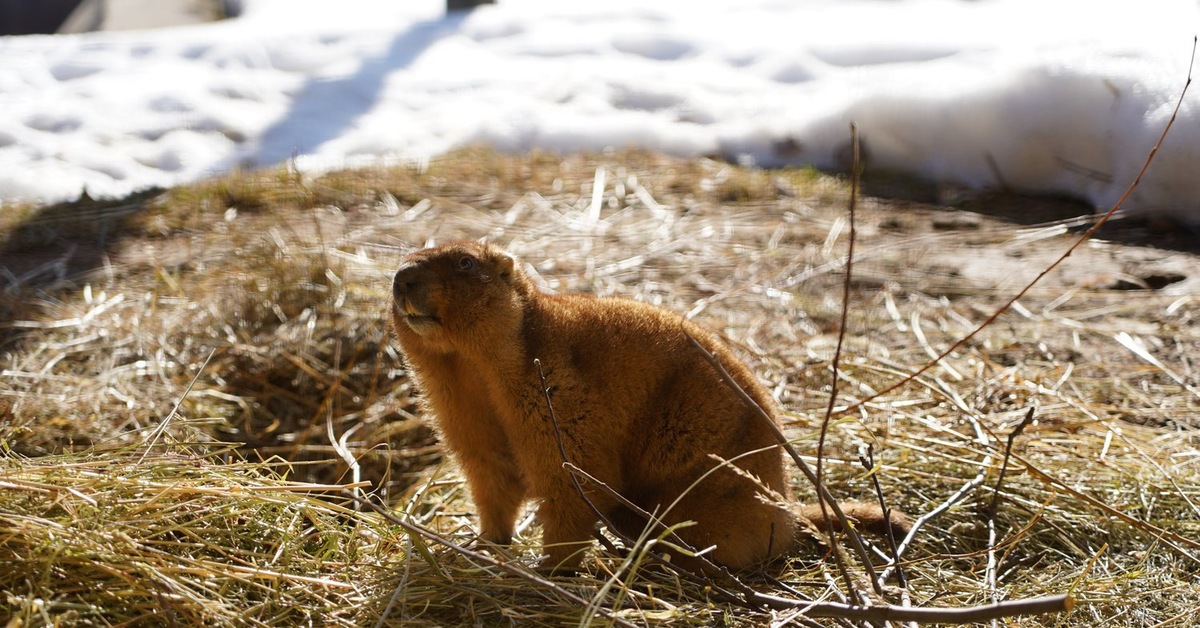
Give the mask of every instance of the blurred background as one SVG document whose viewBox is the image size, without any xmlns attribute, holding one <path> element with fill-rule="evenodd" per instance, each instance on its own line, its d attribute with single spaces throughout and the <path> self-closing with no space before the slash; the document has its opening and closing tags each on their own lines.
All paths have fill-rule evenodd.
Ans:
<svg viewBox="0 0 1200 628">
<path fill-rule="evenodd" d="M 242 5 L 239 0 L 0 0 L 0 35 L 75 33 L 105 30 L 126 30 L 198 23 L 237 15 Z"/>
<path fill-rule="evenodd" d="M 128 30 L 193 24 L 238 16 L 243 8 L 243 0 L 0 0 L 0 35 L 55 34 Z M 483 4 L 493 4 L 491 0 L 446 0 L 447 11 L 463 10 Z"/>
</svg>

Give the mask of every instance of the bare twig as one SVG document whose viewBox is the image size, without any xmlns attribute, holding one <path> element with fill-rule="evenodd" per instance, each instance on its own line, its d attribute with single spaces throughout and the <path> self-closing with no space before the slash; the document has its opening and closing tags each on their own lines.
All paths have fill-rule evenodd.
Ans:
<svg viewBox="0 0 1200 628">
<path fill-rule="evenodd" d="M 1012 452 L 1013 444 L 1016 439 L 1033 420 L 1035 413 L 1035 407 L 1031 406 L 1028 410 L 1023 418 L 1008 436 L 1002 461 L 996 484 L 993 490 L 993 498 L 989 510 L 989 517 L 994 518 L 997 512 L 1001 493 L 1001 488 L 1006 475 Z"/>
<path fill-rule="evenodd" d="M 1109 210 L 1101 216 L 1086 230 L 1056 259 L 1042 270 L 1029 282 L 973 330 L 961 338 L 917 370 L 909 374 L 899 381 L 857 402 L 840 412 L 845 415 L 867 403 L 905 386 L 966 344 L 980 332 L 995 322 L 1047 275 L 1064 262 L 1080 246 L 1089 239 L 1116 214 L 1140 183 L 1150 166 L 1176 120 L 1186 93 L 1191 83 L 1198 39 L 1194 37 L 1192 55 L 1186 80 L 1177 100 L 1172 114 L 1155 144 L 1150 151 L 1134 180 Z"/>
<path fill-rule="evenodd" d="M 701 580 L 717 597 L 755 609 L 765 607 L 777 610 L 802 609 L 805 616 L 812 617 L 838 618 L 869 622 L 896 621 L 909 621 L 935 623 L 971 623 L 994 618 L 1059 612 L 1070 609 L 1073 602 L 1069 596 L 1061 595 L 996 603 L 986 606 L 948 609 L 899 607 L 882 604 L 868 606 L 787 598 L 758 592 L 730 574 L 730 583 L 737 589 L 736 593 L 711 580 Z M 653 519 L 653 515 L 642 510 L 601 481 L 568 462 L 567 469 L 581 476 L 604 492 L 646 517 Z M 680 569 L 681 574 L 697 577 L 686 570 Z"/>
<path fill-rule="evenodd" d="M 856 205 L 861 164 L 856 123 L 850 123 L 852 156 L 850 192 L 848 207 L 849 234 L 839 326 L 836 344 L 831 363 L 832 374 L 827 406 L 821 422 L 817 450 L 815 484 L 819 487 L 824 487 L 824 451 L 829 427 L 838 397 L 838 385 L 840 378 L 840 359 L 847 330 L 856 232 Z M 827 533 L 835 563 L 846 584 L 848 595 L 856 596 L 857 592 L 843 559 L 839 545 L 835 542 L 836 534 L 832 518 L 828 517 L 826 500 L 818 498 L 818 506 L 827 525 Z M 843 529 L 848 536 L 855 537 L 859 534 L 853 527 L 848 527 L 843 524 Z M 860 537 L 851 541 L 858 547 L 864 546 Z M 876 593 L 882 592 L 876 584 Z M 871 582 L 875 581 L 872 573 Z"/>
<path fill-rule="evenodd" d="M 716 357 L 689 334 L 688 338 L 692 345 L 714 368 L 726 384 L 741 396 L 745 403 L 750 405 L 770 428 L 783 448 L 796 463 L 808 480 L 814 485 L 819 499 L 825 501 L 838 520 L 843 529 L 849 530 L 853 527 L 833 496 L 824 485 L 819 482 L 815 473 L 790 443 L 770 414 L 755 401 L 732 377 Z M 876 592 L 882 594 L 882 585 L 876 582 L 875 571 L 868 552 L 859 535 L 846 535 L 872 582 Z"/>
<path fill-rule="evenodd" d="M 907 588 L 907 580 L 903 570 L 900 566 L 900 558 L 894 531 L 891 520 L 891 510 L 887 503 L 879 481 L 873 453 L 873 445 L 868 443 L 866 453 L 860 456 L 860 462 L 864 468 L 870 475 L 879 505 L 883 514 L 885 533 L 892 559 L 896 566 L 897 579 L 901 588 Z"/>
<path fill-rule="evenodd" d="M 977 419 L 970 413 L 964 414 L 971 423 L 975 431 L 977 442 L 988 452 L 979 464 L 980 470 L 974 477 L 966 482 L 953 494 L 932 510 L 914 520 L 910 529 L 903 540 L 898 545 L 895 552 L 896 564 L 886 568 L 880 572 L 879 579 L 880 586 L 885 582 L 892 572 L 893 568 L 898 568 L 901 558 L 919 531 L 925 524 L 944 513 L 984 483 L 991 464 L 992 455 L 987 433 Z"/>
<path fill-rule="evenodd" d="M 1010 433 L 1007 439 L 999 473 L 993 492 L 993 498 L 987 512 L 988 548 L 986 570 L 986 581 L 993 599 L 998 601 L 997 580 L 997 565 L 996 554 L 997 542 L 996 523 L 995 519 L 998 512 L 1002 486 L 1006 475 L 1012 452 L 1013 445 L 1016 439 L 1033 420 L 1035 413 L 1035 407 L 1031 405 L 1024 417 Z"/>
<path fill-rule="evenodd" d="M 1054 595 L 1022 600 L 1013 600 L 975 607 L 957 608 L 937 608 L 899 607 L 887 605 L 859 606 L 831 602 L 813 603 L 805 613 L 811 617 L 822 617 L 841 618 L 867 622 L 908 621 L 923 623 L 963 624 L 980 622 L 998 618 L 1028 615 L 1039 615 L 1073 610 L 1074 599 L 1067 595 Z M 771 603 L 794 601 L 772 596 L 762 596 L 763 603 L 774 608 Z"/>
</svg>

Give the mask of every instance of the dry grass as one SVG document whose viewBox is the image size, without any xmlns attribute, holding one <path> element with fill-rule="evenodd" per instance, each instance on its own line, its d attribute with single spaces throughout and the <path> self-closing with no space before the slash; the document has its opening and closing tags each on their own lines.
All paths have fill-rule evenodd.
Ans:
<svg viewBox="0 0 1200 628">
<path fill-rule="evenodd" d="M 789 411 L 788 435 L 810 456 L 828 396 L 844 274 L 846 184 L 808 170 L 766 172 L 645 153 L 511 157 L 470 149 L 426 165 L 301 177 L 288 169 L 248 173 L 131 200 L 0 211 L 0 291 L 0 557 L 0 611 L 24 625 L 142 624 L 363 625 L 551 625 L 622 621 L 638 625 L 759 625 L 787 620 L 788 612 L 746 608 L 668 574 L 599 550 L 585 574 L 540 586 L 355 509 L 339 488 L 359 480 L 410 521 L 466 546 L 473 539 L 470 501 L 415 402 L 399 356 L 389 346 L 382 316 L 392 269 L 400 254 L 431 241 L 487 236 L 522 256 L 551 289 L 625 295 L 680 311 L 727 335 Z M 922 528 L 905 556 L 906 594 L 890 589 L 888 602 L 947 607 L 1070 592 L 1079 602 L 1072 614 L 1008 620 L 1011 625 L 1188 625 L 1200 605 L 1200 492 L 1195 288 L 1185 279 L 1142 290 L 1152 277 L 1185 278 L 1195 256 L 1098 242 L 1081 250 L 1013 310 L 917 382 L 841 416 L 831 428 L 826 467 L 834 494 L 870 498 L 872 482 L 856 458 L 870 444 L 889 503 L 917 517 L 961 497 Z M 843 409 L 900 379 L 970 330 L 1066 246 L 1071 234 L 1060 224 L 1026 226 L 905 202 L 865 199 L 860 205 L 859 242 L 838 405 Z M 835 569 L 814 543 L 774 581 L 753 575 L 746 582 L 764 593 L 834 600 L 843 594 Z M 994 517 L 990 513 L 1007 438 L 1031 407 L 1036 420 L 1016 438 Z M 527 520 L 511 553 L 516 565 L 532 565 L 538 526 Z M 799 495 L 814 494 L 796 474 Z"/>
</svg>

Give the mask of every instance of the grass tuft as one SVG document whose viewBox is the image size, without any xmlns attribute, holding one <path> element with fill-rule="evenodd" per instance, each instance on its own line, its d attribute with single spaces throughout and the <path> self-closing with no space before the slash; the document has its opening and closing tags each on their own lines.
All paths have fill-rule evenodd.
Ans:
<svg viewBox="0 0 1200 628">
<path fill-rule="evenodd" d="M 7 568 L 0 575 L 9 625 L 171 624 L 176 625 L 292 625 L 323 616 L 329 625 L 354 625 L 363 605 L 371 602 L 371 589 L 362 585 L 384 574 L 377 548 L 388 531 L 379 529 L 374 521 L 318 495 L 334 487 L 306 486 L 282 480 L 271 465 L 242 463 L 189 454 L 183 449 L 137 461 L 130 452 L 7 458 L 0 483 L 0 553 Z"/>
</svg>

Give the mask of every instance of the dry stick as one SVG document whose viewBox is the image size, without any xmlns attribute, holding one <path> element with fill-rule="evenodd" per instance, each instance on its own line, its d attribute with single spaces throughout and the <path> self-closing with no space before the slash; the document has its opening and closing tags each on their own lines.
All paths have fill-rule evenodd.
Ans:
<svg viewBox="0 0 1200 628">
<path fill-rule="evenodd" d="M 994 518 L 998 509 L 1001 489 L 1012 454 L 1013 445 L 1015 440 L 1032 421 L 1035 413 L 1035 408 L 1031 406 L 1022 420 L 1012 431 L 1009 435 L 1007 439 L 1004 455 L 996 484 L 994 490 L 993 498 L 988 511 L 989 518 Z"/>
<path fill-rule="evenodd" d="M 533 363 L 538 373 L 552 424 L 560 457 L 564 466 L 574 466 L 570 461 L 567 456 L 560 428 L 553 405 L 548 385 L 540 358 L 534 358 Z M 580 496 L 598 518 L 608 524 L 607 519 L 601 510 L 589 499 L 577 477 L 573 474 L 568 474 L 576 490 Z"/>
<path fill-rule="evenodd" d="M 1021 600 L 1015 600 L 968 608 L 939 608 L 899 607 L 886 605 L 858 606 L 833 602 L 814 603 L 808 606 L 807 616 L 851 619 L 856 621 L 883 622 L 887 621 L 929 623 L 960 624 L 981 622 L 993 619 L 1023 615 L 1037 615 L 1070 611 L 1075 603 L 1069 595 L 1053 595 Z M 769 605 L 773 602 L 792 602 L 785 598 L 763 595 L 761 600 Z"/>
<path fill-rule="evenodd" d="M 839 327 L 835 349 L 831 364 L 832 374 L 828 403 L 821 424 L 817 449 L 815 484 L 819 487 L 824 486 L 824 450 L 827 436 L 837 398 L 840 375 L 840 361 L 847 326 L 856 235 L 856 202 L 858 190 L 860 159 L 859 145 L 856 124 L 852 122 L 850 126 L 852 153 L 850 197 L 848 201 L 848 217 L 849 227 L 848 244 Z M 835 542 L 836 532 L 832 518 L 828 516 L 826 500 L 818 498 L 818 505 L 826 522 L 826 529 L 835 563 L 846 584 L 848 595 L 853 599 L 858 593 L 843 559 L 840 544 Z M 858 537 L 857 529 L 845 526 L 843 521 L 843 528 L 850 537 Z M 875 582 L 874 573 L 869 573 L 870 579 L 878 595 L 883 591 Z M 852 543 L 860 548 L 863 544 L 861 538 L 852 538 Z M 865 565 L 870 570 L 870 561 L 866 558 Z"/>
<path fill-rule="evenodd" d="M 988 545 L 986 569 L 986 581 L 994 601 L 998 601 L 997 586 L 997 573 L 996 550 L 997 546 L 996 525 L 995 519 L 998 511 L 1002 487 L 1011 457 L 1015 440 L 1032 421 L 1035 414 L 1035 407 L 1031 406 L 1023 418 L 1008 436 L 1001 465 L 996 484 L 993 490 L 993 498 L 987 512 Z"/>
<path fill-rule="evenodd" d="M 966 623 L 1019 615 L 1044 614 L 1072 609 L 1073 601 L 1067 594 L 1011 601 L 976 607 L 958 608 L 925 608 L 899 607 L 883 604 L 869 606 L 786 598 L 759 592 L 735 578 L 731 578 L 732 585 L 738 590 L 736 594 L 710 580 L 702 581 L 716 597 L 757 610 L 764 607 L 776 610 L 802 609 L 807 617 L 837 618 L 871 622 L 894 621 L 909 621 L 935 623 Z M 568 462 L 566 467 L 569 471 L 582 477 L 616 500 L 644 516 L 653 517 L 625 498 L 605 483 Z M 695 575 L 683 569 L 683 575 Z"/>
<path fill-rule="evenodd" d="M 898 568 L 900 559 L 920 530 L 926 523 L 942 514 L 984 483 L 991 464 L 991 447 L 987 439 L 987 434 L 977 419 L 970 413 L 965 414 L 976 434 L 977 442 L 983 447 L 986 453 L 983 459 L 979 464 L 980 469 L 976 476 L 966 482 L 953 494 L 936 507 L 915 520 L 906 536 L 899 544 L 896 551 L 897 555 L 897 563 L 884 569 L 879 576 L 880 585 L 886 581 L 894 568 Z"/>
<path fill-rule="evenodd" d="M 918 370 L 906 376 L 898 382 L 842 410 L 840 414 L 846 414 L 913 381 L 995 321 L 1009 309 L 1046 275 L 1059 265 L 1114 215 L 1138 186 L 1168 134 L 1175 121 L 1192 78 L 1197 41 L 1194 37 L 1192 56 L 1186 80 L 1171 116 L 1136 177 L 1117 202 L 1088 229 L 1059 257 L 981 324 L 972 331 Z M 1022 460 L 1036 474 L 1048 482 L 1058 486 L 1129 523 L 1149 528 L 1156 533 L 1186 545 L 1196 547 L 1200 545 L 1148 523 L 1135 519 L 1040 472 Z M 961 488 L 958 492 L 934 510 L 915 521 L 912 529 L 900 546 L 901 553 L 922 524 L 946 509 L 964 496 L 965 492 L 981 485 L 984 478 L 985 469 L 980 474 Z M 1168 541 L 1167 545 L 1186 556 L 1190 556 L 1186 551 Z M 889 567 L 882 572 L 885 578 L 891 572 Z"/>
<path fill-rule="evenodd" d="M 902 589 L 907 588 L 907 580 L 904 572 L 900 565 L 900 557 L 894 532 L 891 522 L 891 510 L 888 506 L 878 478 L 878 474 L 875 469 L 875 462 L 873 454 L 873 445 L 868 443 L 865 455 L 860 455 L 860 462 L 864 468 L 870 475 L 879 505 L 883 514 L 886 537 L 893 561 L 896 566 L 896 572 L 899 585 Z"/>
<path fill-rule="evenodd" d="M 542 590 L 548 590 L 585 607 L 588 601 L 554 582 L 535 573 L 507 563 L 499 561 L 485 554 L 464 547 L 428 528 L 395 515 L 383 507 L 368 499 L 359 496 L 351 492 L 345 492 L 347 497 L 357 503 L 364 505 L 389 521 L 401 527 L 409 534 L 434 541 L 467 558 L 499 569 L 531 582 Z M 634 625 L 605 609 L 599 609 L 600 614 L 617 625 L 634 628 Z"/>
<path fill-rule="evenodd" d="M 816 475 L 788 440 L 774 420 L 732 377 L 715 356 L 690 335 L 686 334 L 692 345 L 714 368 L 727 385 L 741 396 L 744 402 L 748 404 L 770 428 L 783 448 L 795 462 L 810 482 L 815 486 L 819 500 L 825 500 L 844 530 L 853 530 L 852 525 L 832 495 L 823 484 L 819 482 Z M 882 585 L 876 582 L 876 574 L 868 553 L 859 534 L 847 535 L 855 552 L 872 582 L 876 592 L 882 595 Z"/>
<path fill-rule="evenodd" d="M 1081 235 L 1055 260 L 976 328 L 960 339 L 916 371 L 908 375 L 898 382 L 842 410 L 839 414 L 847 414 L 869 402 L 908 384 L 964 345 L 981 331 L 993 323 L 1048 274 L 1062 263 L 1083 243 L 1090 239 L 1123 205 L 1140 183 L 1175 122 L 1188 88 L 1192 81 L 1192 75 L 1198 38 L 1194 36 L 1192 56 L 1188 71 L 1187 78 L 1178 98 L 1171 116 L 1135 178 L 1115 204 Z"/>
<path fill-rule="evenodd" d="M 550 413 L 550 419 L 554 429 L 554 440 L 558 445 L 558 454 L 569 474 L 576 491 L 600 521 L 624 543 L 632 548 L 637 544 L 637 540 L 631 538 L 617 528 L 596 505 L 583 489 L 578 476 L 582 476 L 597 486 L 609 496 L 634 512 L 646 519 L 649 525 L 656 526 L 658 532 L 666 531 L 672 542 L 689 551 L 703 566 L 716 572 L 723 572 L 729 578 L 738 581 L 727 569 L 713 562 L 679 538 L 674 531 L 655 515 L 651 514 L 597 478 L 577 466 L 566 457 L 566 448 L 563 442 L 563 433 L 558 424 L 558 415 L 554 410 L 554 403 L 551 399 L 550 388 L 546 381 L 546 374 L 541 365 L 541 359 L 534 357 L 533 364 L 538 370 L 538 376 L 541 380 L 541 390 L 546 399 L 546 407 Z M 660 560 L 676 572 L 694 581 L 716 588 L 715 582 L 674 563 Z"/>
</svg>

